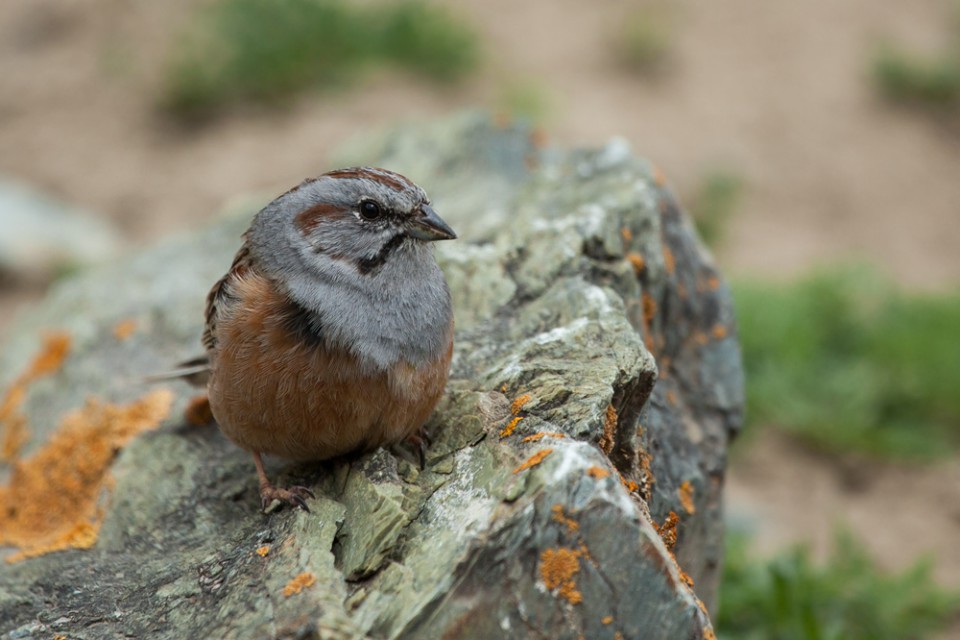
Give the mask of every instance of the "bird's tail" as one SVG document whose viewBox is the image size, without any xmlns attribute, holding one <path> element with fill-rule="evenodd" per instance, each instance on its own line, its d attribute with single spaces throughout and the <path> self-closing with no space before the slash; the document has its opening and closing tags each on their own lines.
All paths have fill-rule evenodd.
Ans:
<svg viewBox="0 0 960 640">
<path fill-rule="evenodd" d="M 175 368 L 169 371 L 144 377 L 144 382 L 155 382 L 174 379 L 183 379 L 193 386 L 202 387 L 206 385 L 210 375 L 210 365 L 208 357 L 205 355 L 200 357 L 194 358 L 178 364 Z"/>
</svg>

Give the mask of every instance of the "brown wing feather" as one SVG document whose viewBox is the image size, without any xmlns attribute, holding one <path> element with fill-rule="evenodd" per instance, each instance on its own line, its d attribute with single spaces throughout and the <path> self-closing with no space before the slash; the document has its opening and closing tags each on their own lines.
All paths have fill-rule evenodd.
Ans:
<svg viewBox="0 0 960 640">
<path fill-rule="evenodd" d="M 255 265 L 251 254 L 248 233 L 245 233 L 243 237 L 244 242 L 236 254 L 229 270 L 211 289 L 206 299 L 205 326 L 202 338 L 202 343 L 208 353 L 217 347 L 217 322 L 220 310 L 235 303 L 238 299 L 233 292 L 237 281 L 245 276 Z"/>
</svg>

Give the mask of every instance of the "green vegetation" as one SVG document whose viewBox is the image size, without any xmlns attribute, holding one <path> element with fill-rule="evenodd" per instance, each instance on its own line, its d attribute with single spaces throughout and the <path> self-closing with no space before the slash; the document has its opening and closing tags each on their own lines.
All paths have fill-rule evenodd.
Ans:
<svg viewBox="0 0 960 640">
<path fill-rule="evenodd" d="M 887 44 L 880 49 L 873 64 L 873 74 L 877 85 L 884 95 L 895 101 L 904 102 L 914 102 L 934 106 L 957 105 L 960 101 L 960 51 L 927 58 L 905 52 Z"/>
<path fill-rule="evenodd" d="M 936 295 L 906 294 L 876 273 L 864 268 L 823 270 L 793 284 L 742 282 L 733 285 L 747 378 L 747 412 L 749 425 L 764 424 L 781 428 L 826 451 L 841 453 L 855 451 L 896 459 L 919 460 L 954 451 L 960 442 L 960 351 L 960 294 Z"/>
<path fill-rule="evenodd" d="M 720 639 L 739 640 L 917 640 L 932 637 L 949 623 L 951 617 L 960 614 L 960 593 L 947 591 L 933 584 L 929 562 L 921 562 L 900 575 L 888 575 L 879 570 L 860 545 L 848 534 L 838 534 L 832 555 L 823 566 L 812 562 L 808 548 L 799 546 L 764 561 L 758 561 L 749 555 L 749 539 L 743 534 L 728 534 L 717 624 Z"/>
<path fill-rule="evenodd" d="M 640 73 L 649 73 L 660 69 L 668 57 L 672 32 L 670 21 L 664 9 L 658 10 L 654 7 L 636 11 L 625 21 L 613 40 L 619 58 L 627 68 Z"/>
<path fill-rule="evenodd" d="M 698 192 L 695 196 L 691 208 L 691 212 L 700 236 L 707 245 L 712 247 L 718 245 L 722 240 L 730 219 L 740 203 L 744 184 L 738 175 L 725 170 L 718 170 L 707 174 Z"/>
<path fill-rule="evenodd" d="M 948 20 L 949 42 L 943 51 L 929 56 L 923 56 L 903 49 L 890 43 L 883 44 L 876 53 L 872 66 L 872 75 L 879 90 L 889 99 L 899 102 L 908 102 L 937 107 L 960 106 L 960 3 L 954 2 L 952 19 Z"/>
<path fill-rule="evenodd" d="M 163 106 L 175 115 L 188 118 L 208 114 L 240 101 L 278 105 L 295 94 L 319 87 L 341 86 L 355 81 L 366 68 L 389 65 L 415 72 L 438 81 L 454 81 L 475 67 L 478 60 L 478 38 L 471 29 L 436 7 L 417 0 L 357 4 L 342 0 L 222 0 L 202 9 L 169 64 Z"/>
<path fill-rule="evenodd" d="M 520 118 L 532 123 L 541 124 L 546 120 L 551 111 L 551 97 L 545 86 L 535 81 L 528 80 L 524 81 L 510 81 L 502 87 L 497 103 L 497 109 L 515 118 Z"/>
</svg>

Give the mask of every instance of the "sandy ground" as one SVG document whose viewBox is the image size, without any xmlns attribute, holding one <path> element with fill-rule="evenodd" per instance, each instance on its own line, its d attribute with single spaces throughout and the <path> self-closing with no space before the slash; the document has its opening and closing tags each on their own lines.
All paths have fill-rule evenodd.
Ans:
<svg viewBox="0 0 960 640">
<path fill-rule="evenodd" d="M 836 531 L 843 528 L 857 532 L 882 567 L 898 571 L 907 568 L 921 556 L 935 557 L 934 576 L 944 584 L 960 585 L 960 502 L 957 498 L 960 485 L 960 458 L 949 459 L 924 468 L 851 461 L 839 463 L 808 450 L 769 429 L 732 461 L 726 496 L 731 523 L 758 532 L 756 550 L 764 554 L 773 553 L 782 542 L 800 536 L 811 544 L 817 556 L 825 557 L 832 548 Z"/>
<path fill-rule="evenodd" d="M 187 130 L 166 124 L 154 111 L 162 61 L 195 1 L 132 3 L 115 0 L 7 0 L 0 4 L 0 171 L 112 219 L 133 244 L 150 242 L 171 231 L 200 226 L 233 198 L 252 191 L 278 192 L 327 167 L 328 152 L 353 134 L 402 120 L 429 118 L 472 105 L 502 106 L 509 87 L 524 86 L 541 94 L 549 107 L 543 126 L 563 145 L 596 145 L 620 135 L 663 169 L 685 202 L 709 172 L 721 168 L 744 178 L 745 196 L 717 258 L 727 273 L 787 277 L 820 262 L 864 258 L 876 262 L 906 285 L 924 289 L 955 288 L 960 279 L 960 235 L 954 225 L 960 206 L 960 127 L 881 102 L 869 85 L 868 62 L 880 37 L 930 52 L 945 43 L 948 4 L 939 0 L 862 0 L 771 3 L 761 0 L 660 4 L 674 27 L 664 71 L 652 77 L 637 76 L 619 64 L 610 43 L 624 17 L 643 3 L 615 0 L 587 3 L 576 0 L 466 0 L 454 6 L 477 26 L 485 41 L 487 64 L 475 78 L 456 88 L 438 88 L 403 75 L 382 73 L 368 78 L 352 92 L 308 95 L 282 113 L 238 112 L 202 129 Z M 937 554 L 939 578 L 960 584 L 958 462 L 923 470 L 872 466 L 854 473 L 771 436 L 735 460 L 729 479 L 731 511 L 760 521 L 761 549 L 804 538 L 823 546 L 838 519 L 848 523 L 890 567 L 902 567 L 926 550 Z M 40 297 L 39 291 L 22 289 L 0 296 L 4 316 Z"/>
</svg>

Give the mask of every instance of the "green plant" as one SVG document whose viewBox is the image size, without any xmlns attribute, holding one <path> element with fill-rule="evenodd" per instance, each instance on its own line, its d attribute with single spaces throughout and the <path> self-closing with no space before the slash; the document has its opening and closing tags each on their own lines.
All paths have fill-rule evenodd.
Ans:
<svg viewBox="0 0 960 640">
<path fill-rule="evenodd" d="M 391 66 L 410 70 L 439 81 L 453 81 L 471 70 L 478 61 L 478 41 L 472 30 L 436 7 L 416 0 L 390 3 L 355 4 L 342 0 L 221 0 L 200 11 L 168 64 L 167 79 L 161 104 L 176 116 L 187 117 L 208 114 L 236 102 L 282 103 L 295 94 L 315 88 L 341 86 L 355 81 L 367 67 Z"/>
<path fill-rule="evenodd" d="M 949 623 L 951 617 L 960 614 L 960 593 L 943 589 L 932 582 L 930 562 L 920 562 L 901 574 L 891 575 L 881 571 L 858 542 L 846 533 L 837 533 L 833 552 L 824 564 L 814 563 L 807 547 L 797 546 L 766 560 L 758 560 L 749 554 L 750 539 L 741 532 L 727 535 L 725 563 L 721 585 L 717 629 L 720 639 L 741 640 L 917 640 L 930 637 Z"/>
<path fill-rule="evenodd" d="M 526 120 L 530 122 L 540 124 L 546 119 L 551 110 L 551 97 L 548 91 L 543 85 L 531 80 L 519 81 L 515 80 L 507 83 L 503 86 L 497 101 L 497 109 L 512 117 Z"/>
<path fill-rule="evenodd" d="M 637 72 L 645 73 L 659 69 L 667 59 L 670 50 L 672 31 L 670 21 L 663 10 L 658 10 L 654 7 L 636 11 L 625 20 L 613 40 L 617 55 L 625 66 Z"/>
<path fill-rule="evenodd" d="M 706 175 L 691 207 L 691 212 L 700 236 L 708 246 L 715 246 L 721 242 L 730 220 L 742 199 L 743 183 L 739 176 L 727 170 L 716 170 Z"/>
<path fill-rule="evenodd" d="M 903 102 L 911 101 L 931 105 L 952 105 L 960 102 L 960 52 L 956 55 L 944 54 L 926 58 L 905 52 L 887 44 L 881 48 L 873 63 L 873 75 L 877 85 L 884 95 L 893 100 Z"/>
<path fill-rule="evenodd" d="M 960 441 L 960 341 L 956 338 L 960 320 L 960 294 L 906 294 L 870 269 L 849 267 L 822 270 L 791 284 L 738 281 L 733 286 L 747 379 L 747 426 L 761 424 L 782 428 L 820 449 L 839 453 L 857 451 L 890 458 L 925 459 L 954 450 Z"/>
<path fill-rule="evenodd" d="M 453 82 L 474 68 L 477 62 L 477 37 L 473 31 L 433 5 L 417 1 L 406 0 L 377 8 L 375 12 L 384 14 L 378 37 L 380 41 L 379 52 L 381 60 L 402 66 L 439 81 Z M 371 14 L 367 18 L 372 21 L 375 14 Z"/>
<path fill-rule="evenodd" d="M 948 32 L 948 43 L 940 52 L 925 56 L 912 52 L 887 42 L 877 48 L 872 65 L 872 75 L 877 88 L 889 99 L 900 102 L 909 102 L 937 107 L 955 106 L 960 105 L 960 4 L 954 0 L 952 18 L 946 21 Z"/>
</svg>

